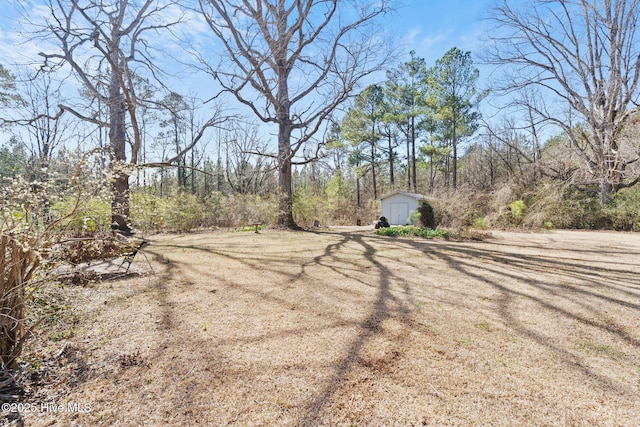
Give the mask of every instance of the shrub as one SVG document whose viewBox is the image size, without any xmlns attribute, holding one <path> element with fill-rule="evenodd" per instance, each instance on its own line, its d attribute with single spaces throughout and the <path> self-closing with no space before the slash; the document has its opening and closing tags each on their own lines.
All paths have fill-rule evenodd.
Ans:
<svg viewBox="0 0 640 427">
<path fill-rule="evenodd" d="M 222 219 L 227 215 L 228 211 L 225 197 L 220 191 L 216 191 L 204 197 L 202 201 L 204 209 L 204 216 L 202 226 L 205 227 L 220 226 Z"/>
<path fill-rule="evenodd" d="M 132 219 L 135 228 L 147 231 L 160 229 L 164 227 L 165 222 L 161 212 L 163 208 L 159 207 L 164 203 L 162 198 L 159 197 L 154 194 L 144 191 L 137 191 L 132 193 L 130 207 Z"/>
<path fill-rule="evenodd" d="M 483 213 L 488 211 L 487 204 L 489 200 L 487 195 L 475 190 L 463 187 L 461 187 L 454 193 L 449 193 L 437 194 L 432 206 L 434 208 L 437 225 L 455 229 L 463 229 L 472 225 L 474 220 L 479 214 L 484 217 Z"/>
<path fill-rule="evenodd" d="M 221 225 L 228 226 L 243 226 L 254 223 L 271 224 L 275 223 L 278 210 L 277 205 L 277 200 L 275 196 L 265 197 L 258 195 L 246 194 L 248 195 L 238 195 L 228 196 L 226 202 L 225 214 L 221 217 Z"/>
<path fill-rule="evenodd" d="M 602 211 L 603 221 L 610 227 L 616 230 L 633 231 L 640 231 L 640 186 L 629 189 L 624 189 L 612 196 L 611 201 Z"/>
<path fill-rule="evenodd" d="M 524 201 L 520 200 L 516 200 L 509 205 L 510 210 L 513 218 L 518 222 L 522 221 L 522 219 L 527 209 L 527 207 Z"/>
<path fill-rule="evenodd" d="M 82 200 L 76 209 L 76 201 L 74 197 L 68 197 L 53 206 L 52 211 L 56 216 L 61 217 L 70 215 L 69 221 L 67 225 L 69 230 L 77 234 L 98 232 L 110 230 L 111 226 L 111 208 L 110 203 L 106 198 L 96 197 L 89 197 Z"/>
<path fill-rule="evenodd" d="M 522 224 L 529 227 L 545 227 L 546 222 L 552 223 L 554 228 L 566 228 L 589 229 L 601 227 L 605 225 L 602 215 L 602 208 L 596 194 L 578 190 L 572 186 L 563 184 L 553 181 L 547 181 L 540 184 L 531 195 L 529 206 L 523 219 Z"/>
<path fill-rule="evenodd" d="M 326 208 L 327 216 L 325 223 L 339 224 L 342 225 L 354 224 L 357 216 L 355 198 L 353 187 L 345 178 L 339 168 L 328 181 L 325 189 L 326 201 Z"/>
<path fill-rule="evenodd" d="M 485 219 L 482 217 L 476 217 L 473 221 L 473 226 L 481 230 L 486 230 L 487 227 Z"/>
<path fill-rule="evenodd" d="M 321 196 L 314 194 L 310 186 L 303 183 L 296 191 L 293 198 L 293 211 L 294 219 L 298 225 L 305 226 L 310 226 L 316 219 L 323 223 L 328 223 L 328 218 L 327 213 L 329 210 L 327 207 L 327 196 L 324 194 Z"/>
<path fill-rule="evenodd" d="M 198 201 L 197 196 L 189 193 L 178 191 L 170 197 L 159 197 L 153 194 L 146 192 L 137 192 L 132 195 L 131 204 L 131 215 L 134 227 L 144 230 L 161 230 L 184 231 L 192 230 L 200 226 L 204 217 L 204 205 Z"/>
<path fill-rule="evenodd" d="M 192 230 L 200 226 L 204 217 L 204 207 L 198 200 L 197 196 L 189 193 L 179 192 L 177 197 L 173 198 L 169 212 L 165 211 L 165 215 L 169 220 L 169 227 L 178 231 L 187 231 Z"/>
<path fill-rule="evenodd" d="M 433 207 L 428 202 L 423 202 L 418 209 L 420 222 L 421 226 L 424 227 L 434 229 L 436 228 L 436 222 L 435 213 Z"/>
<path fill-rule="evenodd" d="M 59 249 L 55 252 L 55 258 L 73 264 L 77 264 L 98 259 L 114 258 L 120 256 L 122 252 L 127 246 L 124 242 L 118 239 L 114 230 L 107 232 L 102 232 L 78 234 L 76 239 L 61 244 Z"/>
<path fill-rule="evenodd" d="M 21 354 L 24 341 L 28 335 L 25 329 L 25 305 L 27 297 L 26 290 L 27 286 L 32 286 L 35 278 L 42 280 L 46 273 L 52 271 L 49 258 L 50 251 L 59 241 L 70 220 L 76 216 L 75 208 L 66 216 L 56 219 L 43 220 L 48 214 L 45 210 L 51 200 L 51 195 L 46 193 L 47 184 L 36 185 L 17 179 L 1 182 L 2 197 L 0 197 L 0 368 L 15 369 L 17 357 Z M 79 206 L 80 194 L 79 189 L 75 205 Z M 79 170 L 74 177 L 75 181 L 79 174 Z"/>
<path fill-rule="evenodd" d="M 444 230 L 425 228 L 427 227 L 421 228 L 410 225 L 408 226 L 396 226 L 385 228 L 381 228 L 376 231 L 376 234 L 381 236 L 404 237 L 410 237 L 433 238 L 440 237 L 448 239 L 452 237 L 452 233 L 448 231 Z"/>
<path fill-rule="evenodd" d="M 410 211 L 409 217 L 407 218 L 407 222 L 412 225 L 416 227 L 420 219 L 420 213 L 416 211 Z"/>
</svg>

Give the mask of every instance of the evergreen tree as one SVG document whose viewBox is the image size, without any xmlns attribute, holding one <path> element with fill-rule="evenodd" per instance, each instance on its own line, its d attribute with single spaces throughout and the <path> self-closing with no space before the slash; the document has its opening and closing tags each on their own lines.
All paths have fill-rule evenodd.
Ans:
<svg viewBox="0 0 640 427">
<path fill-rule="evenodd" d="M 470 52 L 463 52 L 456 47 L 452 47 L 428 72 L 428 84 L 430 106 L 433 110 L 439 123 L 444 138 L 449 140 L 452 151 L 452 187 L 455 192 L 457 185 L 457 165 L 459 144 L 461 139 L 471 135 L 477 130 L 480 114 L 477 110 L 480 102 L 487 94 L 478 90 L 479 69 L 473 67 L 473 63 Z"/>
</svg>

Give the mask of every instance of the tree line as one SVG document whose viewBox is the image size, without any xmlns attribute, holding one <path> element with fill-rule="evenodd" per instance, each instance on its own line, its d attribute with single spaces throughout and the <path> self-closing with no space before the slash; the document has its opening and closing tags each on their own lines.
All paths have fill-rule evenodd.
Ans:
<svg viewBox="0 0 640 427">
<path fill-rule="evenodd" d="M 45 22 L 30 21 L 34 40 L 45 41 L 38 68 L 0 69 L 0 101 L 10 113 L 3 118 L 5 132 L 16 131 L 10 143 L 1 148 L 0 163 L 4 177 L 19 172 L 18 157 L 31 166 L 30 176 L 45 180 L 52 157 L 75 145 L 79 151 L 97 150 L 93 173 L 98 176 L 107 170 L 113 226 L 125 234 L 130 230 L 131 185 L 167 196 L 176 188 L 203 197 L 212 193 L 273 195 L 277 200 L 276 224 L 295 227 L 296 190 L 322 195 L 340 188 L 354 218 L 386 192 L 398 190 L 454 194 L 461 185 L 492 191 L 507 179 L 553 179 L 598 196 L 604 206 L 621 190 L 633 187 L 640 181 L 639 153 L 636 133 L 639 69 L 636 26 L 639 10 L 636 1 L 569 1 L 535 2 L 526 10 L 501 1 L 488 13 L 487 22 L 496 29 L 487 38 L 485 51 L 477 53 L 483 63 L 499 66 L 503 73 L 483 89 L 471 54 L 454 47 L 432 65 L 412 51 L 408 61 L 398 64 L 395 53 L 380 34 L 380 18 L 393 12 L 392 2 L 339 3 L 313 0 L 244 2 L 195 0 L 190 2 L 63 0 L 48 4 L 50 15 Z M 158 56 L 158 39 L 183 45 L 192 67 L 208 77 L 207 85 L 215 88 L 210 99 L 176 91 Z M 179 35 L 195 14 L 206 25 L 212 49 L 204 49 Z M 381 71 L 387 78 L 360 90 L 360 85 Z M 498 120 L 481 115 L 489 106 L 502 112 Z M 245 108 L 246 115 L 227 107 L 230 102 Z M 78 96 L 69 96 L 68 83 L 79 89 Z M 273 141 L 264 140 L 265 128 L 275 136 Z"/>
</svg>

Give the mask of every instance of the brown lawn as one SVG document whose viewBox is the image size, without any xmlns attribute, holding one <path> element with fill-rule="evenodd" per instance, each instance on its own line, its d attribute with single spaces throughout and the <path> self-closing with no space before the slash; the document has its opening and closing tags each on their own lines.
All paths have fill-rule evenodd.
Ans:
<svg viewBox="0 0 640 427">
<path fill-rule="evenodd" d="M 82 313 L 70 337 L 49 344 L 45 352 L 47 379 L 25 402 L 41 408 L 21 413 L 25 425 L 131 426 L 250 425 L 280 426 L 339 425 L 377 426 L 440 425 L 530 425 L 631 426 L 640 423 L 640 234 L 556 231 L 538 234 L 495 232 L 483 243 L 377 237 L 371 229 L 351 227 L 308 232 L 263 231 L 154 236 L 145 252 L 150 264 L 139 255 L 133 266 L 148 273 L 69 290 Z"/>
</svg>

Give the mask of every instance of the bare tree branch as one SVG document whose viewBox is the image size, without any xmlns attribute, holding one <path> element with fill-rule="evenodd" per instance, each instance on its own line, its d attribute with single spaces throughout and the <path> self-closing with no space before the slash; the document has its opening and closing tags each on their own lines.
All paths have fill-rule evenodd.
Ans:
<svg viewBox="0 0 640 427">
<path fill-rule="evenodd" d="M 599 182 L 602 202 L 607 202 L 609 194 L 636 182 L 640 172 L 637 168 L 632 171 L 626 168 L 634 158 L 623 155 L 627 150 L 623 146 L 633 142 L 623 136 L 633 117 L 639 113 L 638 102 L 640 95 L 640 38 L 637 33 L 640 5 L 639 0 L 564 0 L 534 1 L 529 9 L 518 9 L 504 0 L 491 11 L 490 19 L 494 24 L 486 59 L 487 63 L 500 66 L 507 70 L 499 88 L 505 93 L 535 89 L 546 102 L 524 96 L 514 103 L 540 120 L 555 124 L 565 133 L 588 167 L 594 182 Z"/>
<path fill-rule="evenodd" d="M 361 80 L 376 70 L 381 70 L 393 57 L 385 51 L 383 41 L 372 25 L 376 19 L 390 10 L 389 0 L 383 0 L 374 4 L 365 1 L 341 2 L 337 0 L 295 0 L 288 4 L 281 0 L 227 0 L 221 1 L 199 0 L 200 9 L 216 39 L 222 44 L 228 61 L 217 67 L 204 66 L 226 92 L 233 94 L 238 102 L 248 107 L 262 122 L 278 125 L 278 151 L 277 160 L 281 197 L 278 224 L 293 227 L 291 173 L 294 158 L 322 127 L 335 108 L 351 96 Z"/>
</svg>

